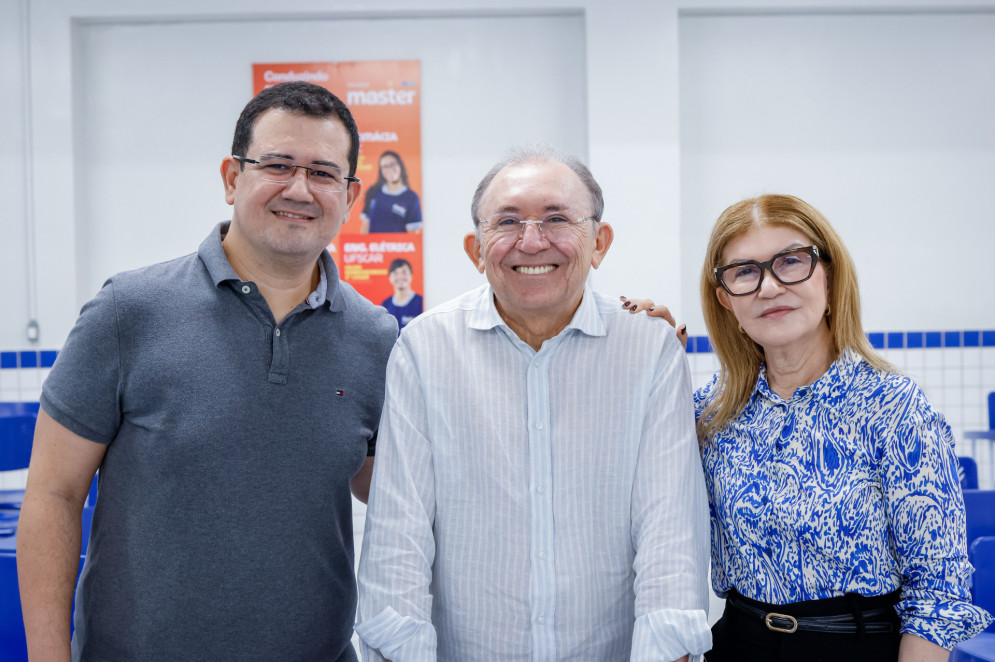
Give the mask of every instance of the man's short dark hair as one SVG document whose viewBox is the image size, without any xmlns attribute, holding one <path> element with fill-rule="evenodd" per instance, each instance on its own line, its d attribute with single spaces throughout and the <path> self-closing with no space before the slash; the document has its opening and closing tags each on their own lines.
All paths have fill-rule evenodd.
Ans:
<svg viewBox="0 0 995 662">
<path fill-rule="evenodd" d="M 401 258 L 396 258 L 390 263 L 388 271 L 388 275 L 398 269 L 402 267 L 407 266 L 413 274 L 413 269 L 411 263 L 405 259 Z"/>
<path fill-rule="evenodd" d="M 246 153 L 252 141 L 255 120 L 265 111 L 274 108 L 284 109 L 307 116 L 321 118 L 335 117 L 341 120 L 350 136 L 349 161 L 349 176 L 354 176 L 357 166 L 360 143 L 358 128 L 348 107 L 336 96 L 325 88 L 304 81 L 291 81 L 278 84 L 263 90 L 245 106 L 236 124 L 231 154 L 238 156 L 251 156 Z"/>
</svg>

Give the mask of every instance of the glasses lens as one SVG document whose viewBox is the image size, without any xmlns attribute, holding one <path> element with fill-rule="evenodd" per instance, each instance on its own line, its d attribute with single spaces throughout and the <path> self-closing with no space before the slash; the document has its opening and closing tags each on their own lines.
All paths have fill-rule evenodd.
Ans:
<svg viewBox="0 0 995 662">
<path fill-rule="evenodd" d="M 309 180 L 313 189 L 334 192 L 345 191 L 347 183 L 342 173 L 337 169 L 326 167 L 311 167 L 309 171 Z"/>
<path fill-rule="evenodd" d="M 779 256 L 773 260 L 771 270 L 783 284 L 793 284 L 808 279 L 814 270 L 814 258 L 811 253 L 806 250 L 798 250 Z"/>
<path fill-rule="evenodd" d="M 721 277 L 723 283 L 731 293 L 737 295 L 750 293 L 757 289 L 761 278 L 762 270 L 759 265 L 751 263 L 745 264 L 733 265 L 723 271 Z"/>
<path fill-rule="evenodd" d="M 346 190 L 346 181 L 342 173 L 337 169 L 324 166 L 314 166 L 310 167 L 298 166 L 288 159 L 276 157 L 267 157 L 259 160 L 260 178 L 266 181 L 276 182 L 285 184 L 291 181 L 297 168 L 304 168 L 309 183 L 312 189 L 333 192 L 340 192 Z"/>
<path fill-rule="evenodd" d="M 544 237 L 548 240 L 555 240 L 567 236 L 588 219 L 580 218 L 571 212 L 557 212 L 545 215 L 542 219 L 526 219 L 517 214 L 500 214 L 492 216 L 486 223 L 487 230 L 494 235 L 502 237 L 518 237 L 524 233 L 525 225 L 535 225 Z"/>
</svg>

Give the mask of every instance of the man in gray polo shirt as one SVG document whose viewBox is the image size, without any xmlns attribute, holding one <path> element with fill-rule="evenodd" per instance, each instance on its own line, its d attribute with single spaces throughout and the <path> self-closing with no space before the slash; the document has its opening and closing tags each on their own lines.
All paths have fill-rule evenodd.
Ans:
<svg viewBox="0 0 995 662">
<path fill-rule="evenodd" d="M 383 395 L 385 363 L 398 331 L 393 318 L 342 282 L 326 249 L 361 192 L 355 170 L 360 138 L 347 106 L 325 89 L 305 83 L 287 83 L 265 90 L 246 106 L 237 124 L 232 152 L 220 168 L 233 218 L 214 228 L 195 254 L 113 277 L 83 309 L 45 385 L 20 523 L 18 557 L 23 610 L 31 660 L 104 660 L 356 660 L 350 641 L 355 608 L 350 490 L 365 501 Z M 70 648 L 69 615 L 80 543 L 80 514 L 89 483 L 99 466 L 100 486 L 86 562 L 77 592 L 74 636 Z"/>
</svg>

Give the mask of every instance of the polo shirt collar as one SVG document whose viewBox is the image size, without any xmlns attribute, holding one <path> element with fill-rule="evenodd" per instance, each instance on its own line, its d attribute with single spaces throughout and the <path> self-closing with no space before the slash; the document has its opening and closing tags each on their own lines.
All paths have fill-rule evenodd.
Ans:
<svg viewBox="0 0 995 662">
<path fill-rule="evenodd" d="M 216 286 L 229 281 L 242 282 L 230 264 L 222 246 L 222 241 L 230 226 L 230 221 L 223 221 L 217 225 L 199 247 L 198 254 Z M 324 249 L 319 257 L 319 282 L 317 288 L 307 297 L 307 304 L 314 309 L 326 303 L 331 311 L 338 312 L 345 310 L 347 306 L 340 282 L 337 268 L 327 249 Z"/>
</svg>

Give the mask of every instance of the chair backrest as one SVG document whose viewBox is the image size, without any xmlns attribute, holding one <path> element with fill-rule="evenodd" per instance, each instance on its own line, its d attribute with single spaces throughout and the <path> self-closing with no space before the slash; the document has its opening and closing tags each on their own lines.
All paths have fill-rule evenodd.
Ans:
<svg viewBox="0 0 995 662">
<path fill-rule="evenodd" d="M 966 542 L 969 547 L 975 539 L 984 536 L 995 536 L 995 490 L 964 490 L 963 494 L 966 513 Z"/>
<path fill-rule="evenodd" d="M 969 557 L 975 568 L 972 578 L 972 602 L 977 605 L 991 612 L 995 609 L 995 536 L 981 536 L 969 544 Z M 985 630 L 989 632 L 995 632 L 995 621 Z"/>
<path fill-rule="evenodd" d="M 28 468 L 34 432 L 36 416 L 26 415 L 0 416 L 0 471 L 7 471 Z"/>
<path fill-rule="evenodd" d="M 966 490 L 970 489 L 975 490 L 979 487 L 977 464 L 973 458 L 961 456 L 958 456 L 958 476 L 962 490 Z"/>
<path fill-rule="evenodd" d="M 989 429 L 995 430 L 995 391 L 988 393 L 988 413 Z"/>
</svg>

